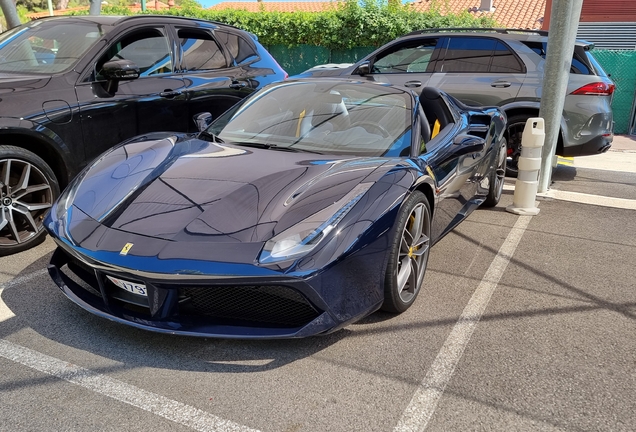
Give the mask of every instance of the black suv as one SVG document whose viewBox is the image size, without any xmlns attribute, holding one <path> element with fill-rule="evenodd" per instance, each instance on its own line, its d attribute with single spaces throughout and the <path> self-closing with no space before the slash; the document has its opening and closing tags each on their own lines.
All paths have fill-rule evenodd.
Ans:
<svg viewBox="0 0 636 432">
<path fill-rule="evenodd" d="M 546 54 L 548 33 L 543 31 L 504 29 L 476 29 L 455 28 L 423 30 L 411 33 L 386 44 L 354 65 L 323 65 L 312 68 L 299 76 L 358 75 L 377 81 L 419 89 L 429 86 L 440 88 L 468 105 L 494 105 L 503 109 L 508 117 L 506 137 L 508 141 L 508 175 L 516 175 L 523 129 L 528 118 L 538 116 Z M 609 150 L 613 138 L 613 121 L 611 101 L 615 86 L 591 53 L 594 44 L 578 40 L 575 45 L 556 154 L 564 156 L 592 155 Z"/>
<path fill-rule="evenodd" d="M 217 116 L 255 90 L 274 81 L 285 79 L 287 74 L 257 41 L 254 35 L 227 25 L 189 18 L 144 15 L 131 17 L 93 16 L 48 18 L 32 22 L 0 34 L 0 256 L 26 249 L 43 239 L 42 219 L 61 189 L 89 161 L 110 147 L 131 136 L 162 130 L 188 132 L 197 130 L 192 115 L 205 111 Z"/>
</svg>

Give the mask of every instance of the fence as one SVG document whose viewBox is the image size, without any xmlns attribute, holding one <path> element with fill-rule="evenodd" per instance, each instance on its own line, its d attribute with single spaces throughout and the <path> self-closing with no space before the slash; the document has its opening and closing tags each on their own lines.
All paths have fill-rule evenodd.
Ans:
<svg viewBox="0 0 636 432">
<path fill-rule="evenodd" d="M 634 103 L 636 92 L 636 75 L 634 72 L 636 69 L 636 51 L 618 50 L 594 50 L 593 55 L 599 62 L 605 71 L 609 74 L 616 85 L 616 89 L 613 99 L 612 106 L 615 124 L 615 133 L 620 134 L 630 133 L 630 127 L 634 114 Z"/>
<path fill-rule="evenodd" d="M 375 47 L 359 47 L 346 50 L 332 50 L 322 47 L 306 45 L 302 45 L 290 47 L 281 45 L 268 46 L 268 50 L 281 66 L 290 76 L 298 74 L 316 65 L 330 63 L 354 63 L 373 51 Z"/>
</svg>

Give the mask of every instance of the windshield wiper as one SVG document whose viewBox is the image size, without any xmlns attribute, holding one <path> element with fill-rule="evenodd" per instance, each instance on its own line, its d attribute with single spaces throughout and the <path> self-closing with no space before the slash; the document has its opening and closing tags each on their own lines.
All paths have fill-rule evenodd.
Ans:
<svg viewBox="0 0 636 432">
<path fill-rule="evenodd" d="M 198 133 L 197 137 L 200 138 L 207 138 L 211 140 L 212 142 L 221 143 L 225 143 L 222 139 L 215 135 L 205 130 Z"/>
<path fill-rule="evenodd" d="M 322 154 L 322 153 L 315 151 L 297 148 L 284 146 L 280 146 L 275 144 L 270 144 L 247 142 L 232 142 L 232 144 L 242 146 L 260 148 L 265 149 L 269 149 L 278 151 L 295 152 L 302 152 L 307 153 Z"/>
</svg>

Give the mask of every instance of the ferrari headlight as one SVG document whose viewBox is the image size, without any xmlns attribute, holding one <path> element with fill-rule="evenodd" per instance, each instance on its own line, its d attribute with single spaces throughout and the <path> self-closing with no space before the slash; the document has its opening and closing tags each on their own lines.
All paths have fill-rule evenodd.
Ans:
<svg viewBox="0 0 636 432">
<path fill-rule="evenodd" d="M 308 253 L 316 247 L 324 237 L 330 233 L 364 195 L 373 183 L 364 183 L 359 185 L 337 202 L 307 219 L 291 227 L 269 240 L 265 245 L 259 257 L 259 262 L 263 264 L 298 258 Z"/>
</svg>

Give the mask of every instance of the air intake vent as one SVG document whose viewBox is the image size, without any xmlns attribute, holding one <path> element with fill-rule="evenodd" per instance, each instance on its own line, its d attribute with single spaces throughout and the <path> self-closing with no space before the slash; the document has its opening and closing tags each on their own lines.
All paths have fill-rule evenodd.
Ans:
<svg viewBox="0 0 636 432">
<path fill-rule="evenodd" d="M 284 286 L 199 286 L 195 287 L 184 287 L 179 290 L 179 315 L 185 315 L 215 317 L 252 323 L 245 325 L 265 324 L 277 327 L 299 327 L 307 324 L 320 315 L 304 296 L 294 289 Z"/>
</svg>

